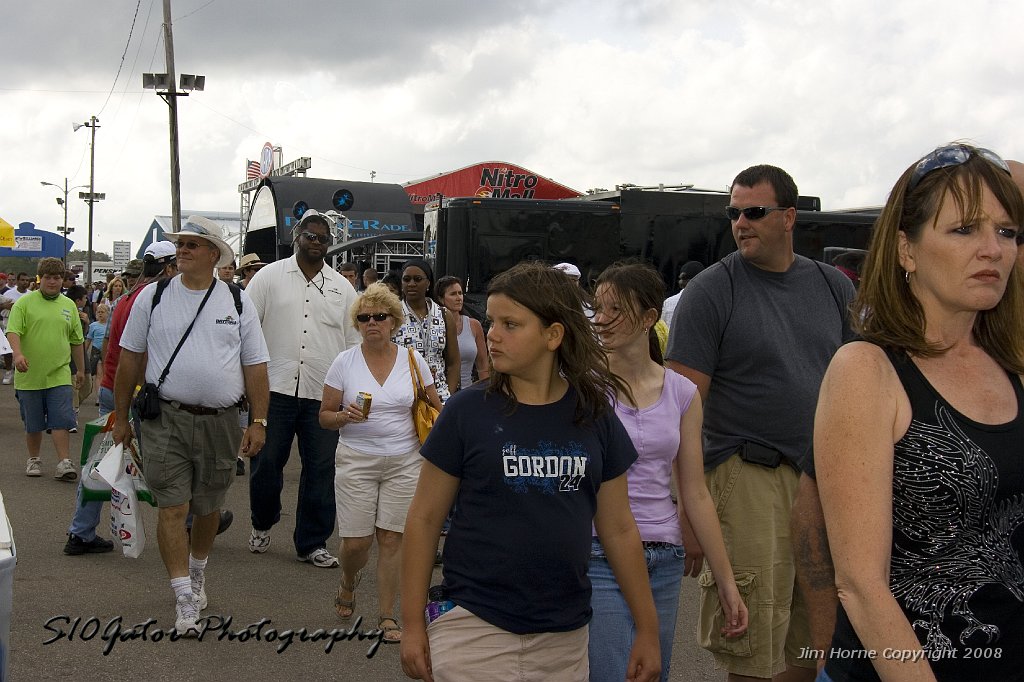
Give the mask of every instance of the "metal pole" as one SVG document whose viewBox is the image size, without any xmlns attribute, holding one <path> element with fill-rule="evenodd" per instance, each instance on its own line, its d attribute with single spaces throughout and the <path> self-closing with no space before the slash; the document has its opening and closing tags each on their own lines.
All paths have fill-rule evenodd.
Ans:
<svg viewBox="0 0 1024 682">
<path fill-rule="evenodd" d="M 93 233 L 93 212 L 95 200 L 95 186 L 94 182 L 95 162 L 95 135 L 96 125 L 98 120 L 94 114 L 90 119 L 91 128 L 90 193 L 88 216 L 88 249 L 85 281 L 92 282 Z"/>
<path fill-rule="evenodd" d="M 64 212 L 64 218 L 62 231 L 63 233 L 63 250 L 64 254 L 62 259 L 65 269 L 67 268 L 67 229 L 68 197 L 69 193 L 68 184 L 68 179 L 66 176 L 64 186 L 64 202 L 63 206 Z"/>
<path fill-rule="evenodd" d="M 170 0 L 163 0 L 165 58 L 168 81 L 168 89 L 166 100 L 169 107 L 170 145 L 170 171 L 172 211 L 172 230 L 176 232 L 181 228 L 180 189 L 180 167 L 179 163 L 176 79 L 175 72 Z"/>
</svg>

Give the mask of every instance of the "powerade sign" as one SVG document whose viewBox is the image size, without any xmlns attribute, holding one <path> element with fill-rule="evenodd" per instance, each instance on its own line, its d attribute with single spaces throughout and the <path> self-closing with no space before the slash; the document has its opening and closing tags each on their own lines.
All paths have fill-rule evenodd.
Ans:
<svg viewBox="0 0 1024 682">
<path fill-rule="evenodd" d="M 350 219 L 349 234 L 350 238 L 370 236 L 381 233 L 412 232 L 413 228 L 409 223 L 389 222 L 384 219 L 371 218 L 355 219 Z M 291 216 L 285 216 L 285 226 L 289 231 L 298 223 L 298 219 Z"/>
</svg>

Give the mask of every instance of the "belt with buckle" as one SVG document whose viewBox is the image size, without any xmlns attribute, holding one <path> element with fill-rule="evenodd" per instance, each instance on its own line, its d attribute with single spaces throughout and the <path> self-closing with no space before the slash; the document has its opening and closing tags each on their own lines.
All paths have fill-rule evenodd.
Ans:
<svg viewBox="0 0 1024 682">
<path fill-rule="evenodd" d="M 185 404 L 178 401 L 168 400 L 161 399 L 161 401 L 167 403 L 176 408 L 198 416 L 215 416 L 220 414 L 224 409 L 213 408 L 202 406 Z"/>
</svg>

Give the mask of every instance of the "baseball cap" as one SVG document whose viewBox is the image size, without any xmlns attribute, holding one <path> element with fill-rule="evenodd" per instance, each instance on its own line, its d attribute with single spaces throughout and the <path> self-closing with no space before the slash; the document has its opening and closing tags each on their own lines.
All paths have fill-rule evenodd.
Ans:
<svg viewBox="0 0 1024 682">
<path fill-rule="evenodd" d="M 155 260 L 167 259 L 168 258 L 172 259 L 176 257 L 176 247 L 174 243 L 166 240 L 152 242 L 145 250 L 145 256 L 150 256 Z"/>
<path fill-rule="evenodd" d="M 563 262 L 553 266 L 553 269 L 561 271 L 568 276 L 577 280 L 581 278 L 581 273 L 577 266 L 567 262 Z"/>
<path fill-rule="evenodd" d="M 122 274 L 128 276 L 137 277 L 141 275 L 143 271 L 143 261 L 140 259 L 132 259 L 126 266 Z"/>
</svg>

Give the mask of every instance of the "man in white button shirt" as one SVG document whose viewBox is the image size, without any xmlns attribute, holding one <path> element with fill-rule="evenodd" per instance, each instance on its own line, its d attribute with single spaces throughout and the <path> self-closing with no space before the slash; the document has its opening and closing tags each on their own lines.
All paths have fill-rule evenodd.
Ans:
<svg viewBox="0 0 1024 682">
<path fill-rule="evenodd" d="M 289 457 L 293 439 L 297 435 L 301 469 L 293 538 L 297 559 L 324 568 L 338 567 L 338 560 L 327 551 L 326 544 L 333 531 L 336 514 L 334 494 L 334 461 L 339 433 L 321 428 L 318 421 L 325 374 L 338 354 L 362 341 L 350 320 L 349 311 L 357 296 L 348 280 L 325 263 L 324 258 L 333 239 L 329 221 L 312 208 L 306 212 L 293 230 L 294 255 L 265 266 L 253 277 L 246 290 L 255 305 L 269 350 L 270 403 L 266 443 L 259 456 L 252 460 L 250 478 L 251 534 L 248 548 L 254 553 L 264 553 L 270 545 L 270 529 L 280 520 L 283 471 Z"/>
</svg>

